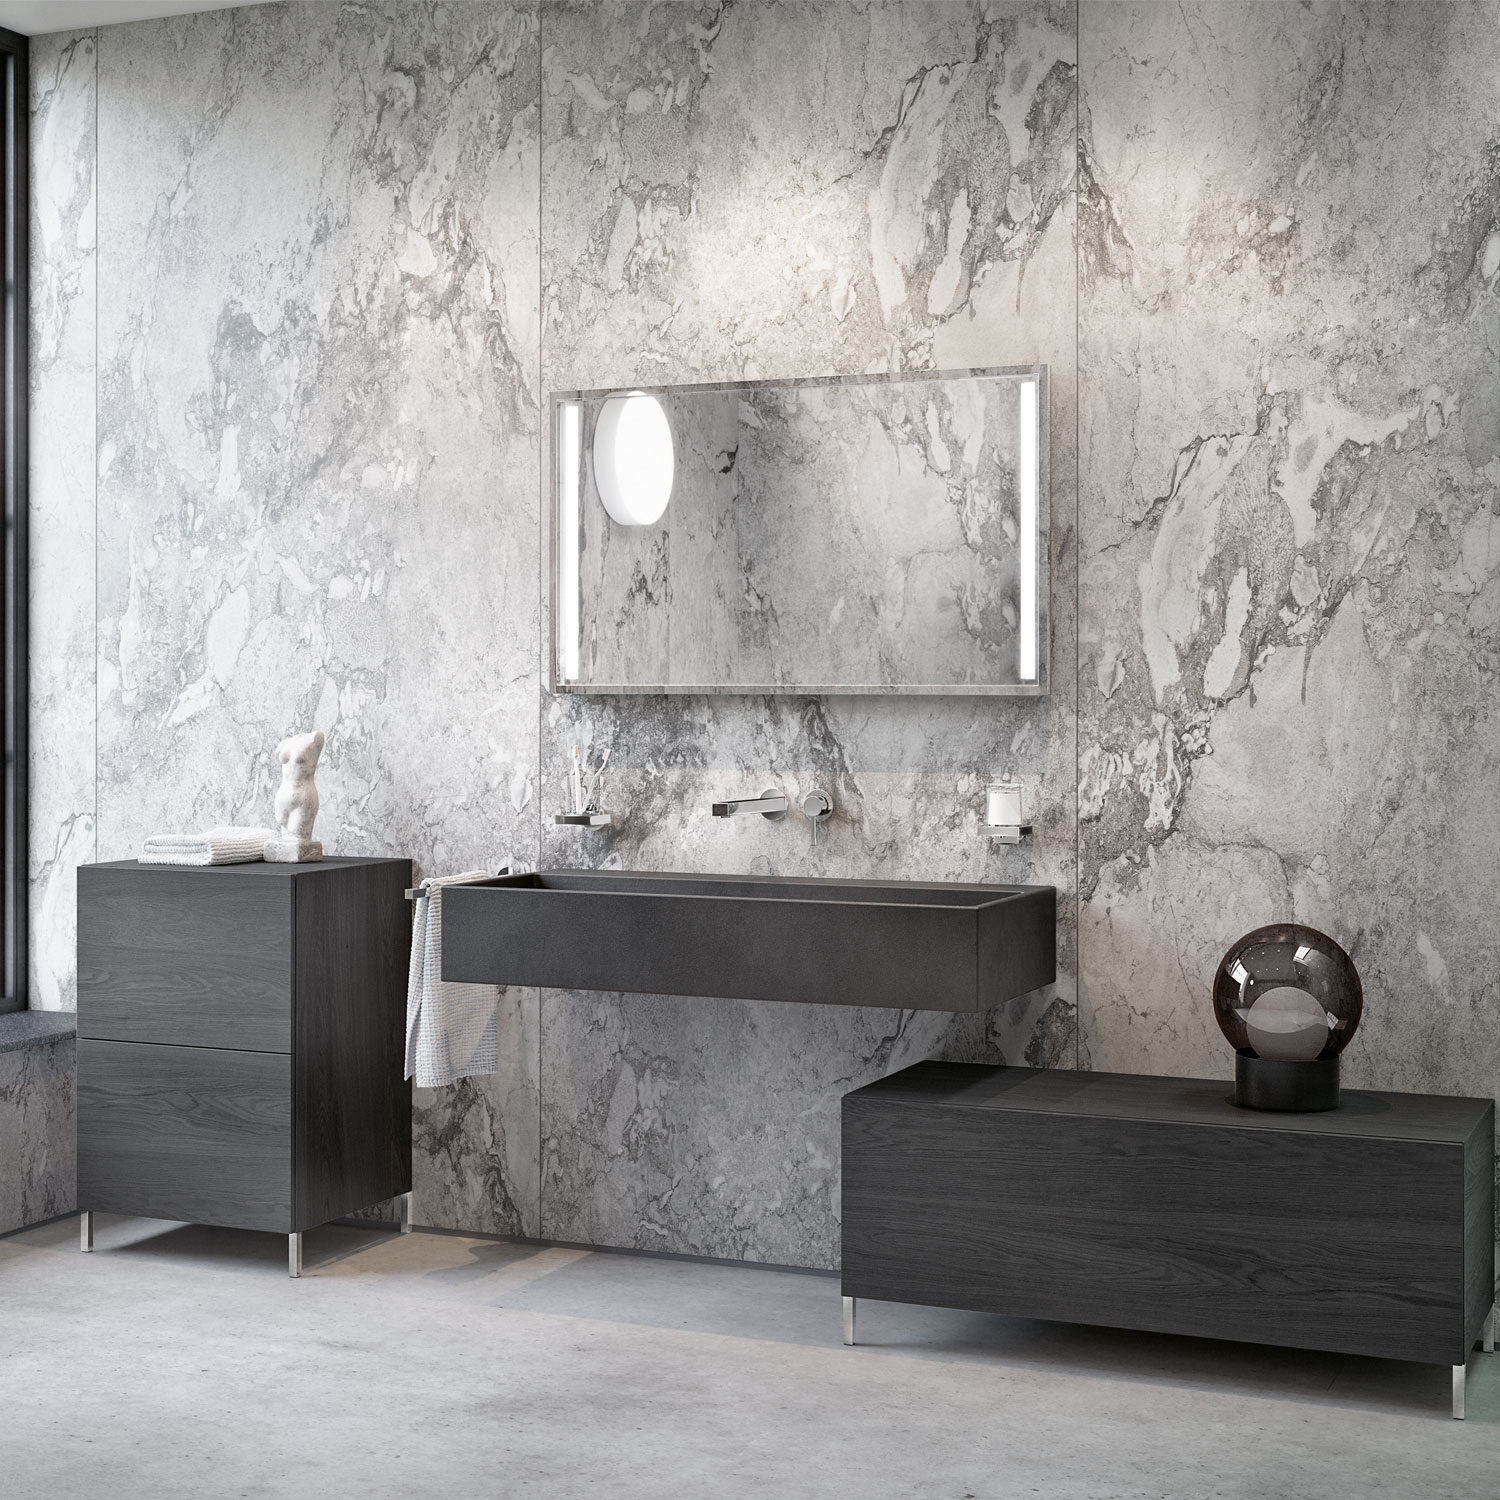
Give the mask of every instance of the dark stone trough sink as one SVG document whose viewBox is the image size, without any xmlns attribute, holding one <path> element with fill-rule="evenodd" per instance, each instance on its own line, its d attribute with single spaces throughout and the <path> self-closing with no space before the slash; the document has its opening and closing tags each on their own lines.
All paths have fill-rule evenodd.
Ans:
<svg viewBox="0 0 1500 1500">
<path fill-rule="evenodd" d="M 1051 886 L 1008 886 L 556 869 L 451 887 L 443 895 L 442 975 L 445 980 L 570 990 L 616 991 L 968 1012 L 984 1011 L 1055 980 L 1056 891 Z"/>
</svg>

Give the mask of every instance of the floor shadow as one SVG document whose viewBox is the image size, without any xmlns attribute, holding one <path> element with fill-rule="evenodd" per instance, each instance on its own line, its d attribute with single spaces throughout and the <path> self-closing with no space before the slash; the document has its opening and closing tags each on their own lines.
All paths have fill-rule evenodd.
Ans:
<svg viewBox="0 0 1500 1500">
<path fill-rule="evenodd" d="M 551 1316 L 816 1348 L 841 1347 L 840 1283 L 828 1275 L 608 1252 L 419 1231 L 402 1237 L 385 1227 L 340 1223 L 309 1230 L 304 1242 L 304 1276 L 330 1270 L 388 1278 L 393 1294 L 473 1297 L 475 1304 Z M 1021 1375 L 1091 1378 L 1235 1396 L 1450 1419 L 1451 1371 L 1448 1367 L 863 1300 L 859 1303 L 858 1346 L 846 1351 L 848 1358 L 981 1364 Z M 279 1234 L 97 1215 L 94 1254 L 233 1272 L 286 1276 L 287 1238 Z M 1467 1421 L 1500 1426 L 1500 1358 L 1475 1353 L 1468 1366 Z M 77 1253 L 77 1219 L 69 1217 L 0 1240 L 0 1259 L 30 1252 Z"/>
<path fill-rule="evenodd" d="M 288 1264 L 288 1236 L 276 1233 L 145 1219 L 95 1215 L 95 1254 L 152 1257 L 232 1268 L 273 1266 L 286 1276 Z M 305 1232 L 303 1243 L 303 1274 L 313 1273 L 321 1266 L 336 1263 L 390 1239 L 394 1231 L 373 1226 L 365 1230 L 348 1224 L 326 1224 Z"/>
<path fill-rule="evenodd" d="M 1260 1345 L 863 1300 L 859 1303 L 858 1343 L 849 1356 L 999 1364 L 1010 1371 L 1097 1378 L 1272 1399 L 1407 1413 L 1421 1409 L 1451 1420 L 1450 1367 Z M 839 1283 L 824 1276 L 595 1253 L 498 1297 L 500 1305 L 542 1313 L 808 1346 L 842 1345 Z M 1477 1353 L 1469 1363 L 1468 1420 L 1500 1422 L 1500 1359 Z"/>
</svg>

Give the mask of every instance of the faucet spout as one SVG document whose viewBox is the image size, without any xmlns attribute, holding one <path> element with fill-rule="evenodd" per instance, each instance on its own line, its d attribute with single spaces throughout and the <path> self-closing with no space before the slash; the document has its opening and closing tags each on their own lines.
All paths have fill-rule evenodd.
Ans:
<svg viewBox="0 0 1500 1500">
<path fill-rule="evenodd" d="M 745 798 L 720 801 L 712 804 L 712 816 L 727 819 L 739 813 L 759 812 L 769 820 L 778 820 L 786 815 L 788 808 L 787 796 L 769 788 L 756 798 Z"/>
</svg>

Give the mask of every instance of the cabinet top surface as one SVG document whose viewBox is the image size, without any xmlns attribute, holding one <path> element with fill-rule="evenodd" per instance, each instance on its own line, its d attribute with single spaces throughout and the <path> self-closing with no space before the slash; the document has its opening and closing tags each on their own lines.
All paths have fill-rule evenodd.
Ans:
<svg viewBox="0 0 1500 1500">
<path fill-rule="evenodd" d="M 1315 1113 L 1280 1113 L 1246 1109 L 1233 1104 L 1233 1083 L 1223 1081 L 924 1061 L 844 1096 L 880 1102 L 1087 1117 L 1339 1136 L 1398 1138 L 1419 1141 L 1462 1143 L 1495 1109 L 1491 1100 L 1464 1097 L 1343 1090 L 1339 1109 Z"/>
<path fill-rule="evenodd" d="M 233 879 L 284 880 L 359 867 L 382 866 L 410 870 L 410 860 L 379 857 L 327 857 L 320 861 L 296 864 L 259 861 L 214 865 L 176 865 L 144 864 L 135 859 L 80 865 L 79 871 L 135 872 L 145 876 L 183 874 Z"/>
</svg>

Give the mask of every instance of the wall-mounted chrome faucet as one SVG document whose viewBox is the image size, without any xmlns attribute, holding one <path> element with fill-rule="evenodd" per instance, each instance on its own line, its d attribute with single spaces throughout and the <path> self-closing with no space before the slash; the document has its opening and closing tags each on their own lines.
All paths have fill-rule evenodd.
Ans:
<svg viewBox="0 0 1500 1500">
<path fill-rule="evenodd" d="M 728 818 L 740 813 L 759 812 L 769 821 L 778 821 L 785 817 L 788 807 L 787 797 L 772 787 L 763 791 L 758 798 L 728 800 L 712 803 L 712 816 Z"/>
</svg>

